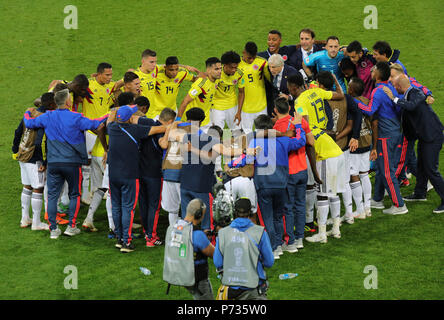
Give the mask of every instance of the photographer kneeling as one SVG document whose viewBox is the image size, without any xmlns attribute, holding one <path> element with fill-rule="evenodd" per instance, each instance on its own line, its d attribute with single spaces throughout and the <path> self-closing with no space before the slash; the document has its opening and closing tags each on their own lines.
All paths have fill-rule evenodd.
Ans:
<svg viewBox="0 0 444 320">
<path fill-rule="evenodd" d="M 267 300 L 266 296 L 267 282 L 264 267 L 270 268 L 274 263 L 274 258 L 268 234 L 263 227 L 253 224 L 249 218 L 252 216 L 250 199 L 242 198 L 236 201 L 234 207 L 234 219 L 232 223 L 219 231 L 214 254 L 213 259 L 215 265 L 218 270 L 223 270 L 222 285 L 218 292 L 218 300 Z"/>
</svg>

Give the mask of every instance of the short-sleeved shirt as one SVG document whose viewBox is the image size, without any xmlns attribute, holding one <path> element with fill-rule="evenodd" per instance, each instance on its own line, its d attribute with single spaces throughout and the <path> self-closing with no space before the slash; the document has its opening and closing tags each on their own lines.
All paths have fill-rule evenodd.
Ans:
<svg viewBox="0 0 444 320">
<path fill-rule="evenodd" d="M 212 188 L 215 183 L 214 170 L 215 166 L 213 161 L 204 159 L 191 152 L 184 153 L 182 168 L 180 172 L 180 180 L 181 188 L 199 193 L 208 193 L 212 191 Z M 202 132 L 185 135 L 182 142 L 185 144 L 190 141 L 193 147 L 200 150 L 211 151 L 212 146 L 220 142 L 203 132 Z"/>
<path fill-rule="evenodd" d="M 109 179 L 117 178 L 138 179 L 139 177 L 139 148 L 141 143 L 141 139 L 147 137 L 150 131 L 151 127 L 149 126 L 136 125 L 125 123 L 112 122 L 108 125 L 107 129 L 109 137 L 109 149 L 107 161 L 109 166 Z"/>
<path fill-rule="evenodd" d="M 295 174 L 299 172 L 307 169 L 306 155 L 305 150 L 305 146 L 295 151 L 291 151 L 289 154 L 289 174 Z M 273 128 L 281 132 L 285 132 L 289 130 L 294 130 L 295 126 L 290 122 L 294 119 L 289 115 L 285 117 L 277 120 Z M 301 124 L 302 128 L 305 132 L 307 134 L 311 132 L 308 122 L 304 119 L 302 119 Z"/>
<path fill-rule="evenodd" d="M 192 236 L 193 248 L 194 253 L 196 254 L 203 251 L 205 249 L 210 245 L 208 238 L 203 231 L 199 230 L 193 230 Z M 207 259 L 195 259 L 194 261 L 195 265 L 197 265 L 207 263 Z"/>
<path fill-rule="evenodd" d="M 244 88 L 245 92 L 245 96 L 242 108 L 242 111 L 246 113 L 257 113 L 263 111 L 267 106 L 265 86 L 265 77 L 270 78 L 267 60 L 266 60 L 258 56 L 250 65 L 243 60 L 239 63 L 238 68 L 243 74 L 242 78 L 240 81 L 239 88 Z"/>
<path fill-rule="evenodd" d="M 155 82 L 154 101 L 150 101 L 150 106 L 149 110 L 147 114 L 149 118 L 153 118 L 159 115 L 164 108 L 170 108 L 176 111 L 177 107 L 176 99 L 181 85 L 184 81 L 192 81 L 194 76 L 184 68 L 180 68 L 175 78 L 170 78 L 166 75 L 164 67 L 160 67 Z"/>
<path fill-rule="evenodd" d="M 318 72 L 323 71 L 328 71 L 334 73 L 338 81 L 341 86 L 345 94 L 346 88 L 344 81 L 344 76 L 340 69 L 339 65 L 340 61 L 344 58 L 344 52 L 339 51 L 335 58 L 329 57 L 327 50 L 323 50 L 311 54 L 306 58 L 304 60 L 305 65 L 308 67 L 313 67 L 315 66 Z"/>
<path fill-rule="evenodd" d="M 82 112 L 85 117 L 93 119 L 102 117 L 109 112 L 109 107 L 112 105 L 113 101 L 111 97 L 114 88 L 115 82 L 111 81 L 110 83 L 101 85 L 97 81 L 94 77 L 93 79 L 89 79 L 88 95 L 83 99 L 83 103 Z"/>
<path fill-rule="evenodd" d="M 243 73 L 239 68 L 233 75 L 228 75 L 222 71 L 221 73 L 221 77 L 218 84 L 218 88 L 213 99 L 213 108 L 217 110 L 226 110 L 231 108 L 237 105 L 238 101 L 237 100 L 237 93 L 236 88 L 238 87 L 239 83 L 242 79 Z"/>
<path fill-rule="evenodd" d="M 207 125 L 210 121 L 210 110 L 213 104 L 213 98 L 218 86 L 218 81 L 213 82 L 206 78 L 198 78 L 191 86 L 188 95 L 193 99 L 188 105 L 183 115 L 183 120 L 186 120 L 186 113 L 189 109 L 197 107 L 203 110 L 205 114 L 205 119 L 200 125 L 203 126 Z"/>
<path fill-rule="evenodd" d="M 300 94 L 295 103 L 295 111 L 304 116 L 308 116 L 310 128 L 314 125 L 322 129 L 326 129 L 328 121 L 328 118 L 326 114 L 324 100 L 330 100 L 333 95 L 333 91 L 327 91 L 317 87 L 317 88 L 308 89 Z"/>
<path fill-rule="evenodd" d="M 141 90 L 140 94 L 148 98 L 151 104 L 154 100 L 155 78 L 156 80 L 157 76 L 159 71 L 159 66 L 156 65 L 155 69 L 150 73 L 145 73 L 140 70 L 140 67 L 136 70 L 133 72 L 138 75 L 140 80 L 140 90 Z"/>
</svg>

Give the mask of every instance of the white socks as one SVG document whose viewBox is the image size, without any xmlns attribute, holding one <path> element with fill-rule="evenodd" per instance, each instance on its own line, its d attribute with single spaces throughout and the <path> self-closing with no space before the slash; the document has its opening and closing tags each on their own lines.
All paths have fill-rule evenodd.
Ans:
<svg viewBox="0 0 444 320">
<path fill-rule="evenodd" d="M 31 204 L 33 216 L 32 220 L 32 224 L 36 226 L 40 225 L 41 223 L 41 212 L 43 201 L 43 194 L 41 193 L 37 193 L 33 192 L 31 198 Z"/>
<path fill-rule="evenodd" d="M 107 196 L 106 203 L 106 208 L 109 225 L 109 229 L 113 230 L 114 232 L 115 228 L 115 227 L 112 215 L 112 209 L 111 196 L 109 191 Z"/>
<path fill-rule="evenodd" d="M 351 182 L 350 185 L 352 193 L 353 199 L 356 205 L 356 212 L 360 214 L 361 213 L 364 211 L 364 206 L 362 194 L 363 194 L 361 183 L 360 181 L 355 181 L 357 182 Z"/>
<path fill-rule="evenodd" d="M 86 199 L 90 192 L 89 193 L 90 176 L 91 168 L 90 166 L 82 165 L 82 179 L 83 177 L 82 184 L 82 197 L 84 194 L 84 199 L 85 197 Z"/>
<path fill-rule="evenodd" d="M 88 212 L 86 220 L 93 222 L 94 216 L 94 214 L 100 205 L 103 199 L 103 197 L 105 193 L 103 190 L 99 189 L 98 189 L 94 192 L 93 196 Z"/>
<path fill-rule="evenodd" d="M 368 175 L 368 173 L 364 173 L 359 175 L 362 187 L 363 195 L 364 208 L 366 209 L 370 209 L 371 195 L 372 191 L 372 187 L 371 183 L 370 178 Z"/>
<path fill-rule="evenodd" d="M 347 216 L 351 216 L 352 214 L 352 191 L 349 183 L 347 183 L 345 187 L 345 192 L 342 193 L 342 196 L 345 209 L 345 215 Z"/>
<path fill-rule="evenodd" d="M 329 201 L 327 200 L 317 200 L 318 214 L 318 222 L 319 226 L 324 225 L 326 225 L 329 211 Z"/>
<path fill-rule="evenodd" d="M 22 218 L 22 222 L 27 222 L 25 221 L 30 220 L 29 211 L 30 206 L 31 204 L 32 190 L 31 190 L 24 188 L 23 189 L 21 195 Z"/>
<path fill-rule="evenodd" d="M 178 219 L 178 212 L 174 213 L 170 213 L 168 214 L 169 224 L 170 226 L 174 226 L 174 225 Z"/>
<path fill-rule="evenodd" d="M 340 216 L 340 200 L 339 196 L 335 196 L 333 197 L 329 197 L 329 203 L 331 214 L 332 219 L 339 218 Z"/>
<path fill-rule="evenodd" d="M 316 197 L 317 193 L 316 189 L 307 189 L 306 192 L 306 223 L 310 223 L 313 222 L 314 208 L 316 201 Z"/>
</svg>

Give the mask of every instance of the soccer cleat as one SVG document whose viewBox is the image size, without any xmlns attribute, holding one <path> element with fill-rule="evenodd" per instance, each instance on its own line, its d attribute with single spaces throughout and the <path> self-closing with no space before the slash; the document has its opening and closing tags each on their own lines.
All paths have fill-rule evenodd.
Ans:
<svg viewBox="0 0 444 320">
<path fill-rule="evenodd" d="M 162 241 L 156 236 L 151 238 L 145 237 L 146 239 L 146 246 L 149 247 L 153 247 L 162 245 Z"/>
<path fill-rule="evenodd" d="M 384 214 L 397 215 L 405 214 L 408 213 L 408 209 L 407 209 L 406 205 L 405 205 L 401 207 L 397 207 L 393 205 L 389 208 L 384 210 L 383 211 Z"/>
<path fill-rule="evenodd" d="M 427 198 L 424 196 L 420 196 L 413 194 L 411 194 L 411 195 L 403 197 L 403 200 L 408 202 L 419 201 L 427 201 Z"/>
<path fill-rule="evenodd" d="M 99 230 L 94 226 L 93 222 L 87 219 L 85 219 L 82 225 L 83 228 L 88 229 L 92 232 L 96 232 Z"/>
<path fill-rule="evenodd" d="M 357 211 L 354 216 L 355 219 L 359 219 L 362 220 L 366 218 L 366 214 L 365 210 L 359 213 Z"/>
<path fill-rule="evenodd" d="M 296 241 L 292 244 L 288 244 L 284 243 L 281 248 L 282 251 L 292 253 L 298 252 L 298 249 L 296 245 Z"/>
<path fill-rule="evenodd" d="M 25 228 L 31 225 L 32 224 L 32 220 L 29 218 L 28 218 L 24 220 L 22 219 L 20 222 L 20 226 L 21 228 Z"/>
<path fill-rule="evenodd" d="M 57 213 L 56 219 L 56 223 L 61 225 L 68 224 L 69 222 L 69 220 L 61 218 L 62 214 L 64 216 L 67 214 L 63 214 Z M 44 219 L 48 221 L 48 215 L 46 211 L 45 214 Z"/>
<path fill-rule="evenodd" d="M 31 230 L 35 231 L 40 230 L 49 230 L 49 225 L 45 223 L 41 222 L 40 222 L 37 224 L 36 225 L 32 224 L 31 229 Z"/>
<path fill-rule="evenodd" d="M 135 248 L 134 244 L 130 243 L 122 243 L 122 248 L 121 246 L 120 252 L 125 253 L 133 252 L 135 249 Z"/>
<path fill-rule="evenodd" d="M 385 207 L 382 201 L 374 201 L 372 198 L 371 200 L 370 207 L 374 209 L 385 209 Z"/>
<path fill-rule="evenodd" d="M 330 218 L 328 219 L 327 220 L 326 225 L 332 225 L 333 224 L 333 220 L 334 219 Z"/>
<path fill-rule="evenodd" d="M 340 218 L 335 218 L 333 221 L 333 226 L 331 230 L 327 232 L 326 233 L 327 236 L 333 236 L 333 237 L 338 239 L 341 238 L 340 227 Z"/>
<path fill-rule="evenodd" d="M 366 217 L 371 217 L 372 216 L 371 212 L 371 208 L 365 208 L 364 211 L 365 209 Z"/>
<path fill-rule="evenodd" d="M 61 231 L 58 227 L 55 229 L 50 231 L 50 239 L 56 239 L 61 235 Z"/>
<path fill-rule="evenodd" d="M 306 223 L 305 227 L 304 228 L 305 231 L 308 232 L 312 233 L 316 232 L 316 231 L 315 227 L 314 222 L 309 222 L 311 223 Z"/>
<path fill-rule="evenodd" d="M 433 210 L 433 213 L 444 213 L 444 203 L 442 203 L 439 207 Z"/>
<path fill-rule="evenodd" d="M 296 239 L 296 243 L 295 241 L 297 249 L 299 249 L 299 250 L 304 248 L 303 243 L 303 239 L 302 238 Z"/>
<path fill-rule="evenodd" d="M 319 228 L 318 233 L 311 237 L 307 237 L 306 240 L 306 241 L 310 242 L 314 242 L 327 243 L 326 226 L 327 225 L 320 225 Z"/>
<path fill-rule="evenodd" d="M 71 226 L 68 226 L 65 231 L 64 234 L 64 235 L 71 236 L 71 237 L 77 235 L 81 233 L 81 230 L 80 229 L 76 227 L 72 228 Z"/>
<path fill-rule="evenodd" d="M 115 245 L 115 246 L 117 249 L 121 249 L 123 245 L 123 241 L 121 239 L 117 239 L 117 241 Z"/>
<path fill-rule="evenodd" d="M 407 179 L 402 180 L 400 183 L 400 187 L 405 187 L 410 185 L 409 179 L 405 178 Z"/>
<path fill-rule="evenodd" d="M 341 220 L 342 222 L 346 222 L 348 224 L 354 224 L 354 218 L 353 213 L 351 216 L 347 216 L 347 215 L 342 216 Z"/>
</svg>

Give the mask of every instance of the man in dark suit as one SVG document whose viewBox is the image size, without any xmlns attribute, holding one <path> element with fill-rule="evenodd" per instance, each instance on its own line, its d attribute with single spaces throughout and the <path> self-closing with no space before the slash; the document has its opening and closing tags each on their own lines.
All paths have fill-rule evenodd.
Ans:
<svg viewBox="0 0 444 320">
<path fill-rule="evenodd" d="M 287 64 L 291 65 L 303 75 L 305 81 L 307 81 L 307 76 L 304 71 L 302 65 L 303 60 L 311 54 L 325 49 L 324 48 L 325 42 L 315 40 L 315 35 L 314 31 L 308 28 L 305 28 L 300 31 L 299 35 L 300 41 L 299 45 L 295 46 L 294 50 L 290 56 L 289 56 Z M 314 67 L 312 71 L 314 75 L 316 72 L 315 68 Z"/>
<path fill-rule="evenodd" d="M 297 73 L 297 70 L 291 66 L 286 64 L 283 58 L 280 54 L 273 54 L 268 60 L 268 66 L 271 74 L 270 85 L 268 86 L 269 90 L 267 90 L 267 111 L 270 116 L 272 116 L 274 105 L 274 100 L 282 94 L 284 94 L 287 99 L 289 95 L 289 92 L 287 86 L 287 78 L 293 74 Z"/>
<path fill-rule="evenodd" d="M 403 94 L 403 98 L 394 97 L 391 91 L 384 89 L 384 91 L 393 101 L 397 106 L 402 108 L 402 129 L 407 139 L 418 139 L 418 150 L 417 179 L 415 189 L 413 194 L 404 198 L 407 201 L 426 201 L 427 185 L 427 179 L 431 182 L 441 199 L 441 205 L 432 212 L 436 213 L 444 213 L 444 180 L 439 171 L 439 155 L 444 139 L 443 133 L 444 127 L 439 118 L 430 106 L 426 102 L 426 97 L 420 90 L 411 86 L 409 78 L 403 74 L 392 81 L 398 93 Z"/>
</svg>

